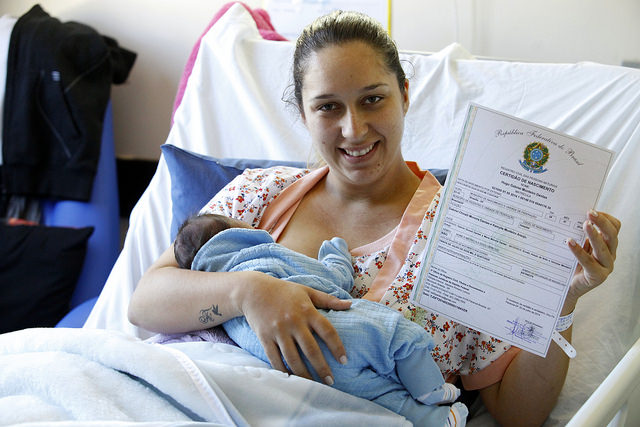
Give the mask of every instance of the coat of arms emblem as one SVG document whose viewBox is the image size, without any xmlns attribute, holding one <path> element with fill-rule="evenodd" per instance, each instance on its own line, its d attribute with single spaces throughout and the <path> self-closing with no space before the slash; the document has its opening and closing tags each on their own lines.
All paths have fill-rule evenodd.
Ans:
<svg viewBox="0 0 640 427">
<path fill-rule="evenodd" d="M 549 155 L 549 150 L 542 142 L 532 142 L 525 147 L 523 158 L 524 159 L 519 161 L 522 167 L 528 171 L 535 173 L 541 173 L 546 171 L 544 164 L 548 161 Z"/>
</svg>

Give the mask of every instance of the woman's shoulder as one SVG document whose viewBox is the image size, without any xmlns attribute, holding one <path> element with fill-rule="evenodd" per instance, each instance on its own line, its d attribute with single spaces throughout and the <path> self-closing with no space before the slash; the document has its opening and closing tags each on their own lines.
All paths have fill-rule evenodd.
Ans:
<svg viewBox="0 0 640 427">
<path fill-rule="evenodd" d="M 245 169 L 231 184 L 237 181 L 236 185 L 240 183 L 257 187 L 271 186 L 282 187 L 282 189 L 306 175 L 310 172 L 310 169 L 287 166 L 275 166 L 266 168 Z"/>
<path fill-rule="evenodd" d="M 216 213 L 242 220 L 256 226 L 259 222 L 264 210 L 270 203 L 275 198 L 286 188 L 309 173 L 310 169 L 304 169 L 288 166 L 276 166 L 267 168 L 246 169 L 216 194 L 200 213 Z"/>
<path fill-rule="evenodd" d="M 286 188 L 306 175 L 310 172 L 310 170 L 287 166 L 276 166 L 267 168 L 246 169 L 225 187 L 222 191 L 246 199 L 255 199 L 259 202 L 267 202 L 276 196 Z"/>
</svg>

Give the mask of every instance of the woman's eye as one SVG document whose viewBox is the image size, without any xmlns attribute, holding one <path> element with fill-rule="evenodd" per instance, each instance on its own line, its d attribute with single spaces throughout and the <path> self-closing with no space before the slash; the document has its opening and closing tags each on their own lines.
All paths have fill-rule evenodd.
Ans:
<svg viewBox="0 0 640 427">
<path fill-rule="evenodd" d="M 337 107 L 337 105 L 332 103 L 328 103 L 330 104 L 323 104 L 317 107 L 318 110 L 327 112 L 335 110 Z"/>
<path fill-rule="evenodd" d="M 365 98 L 364 101 L 365 104 L 374 104 L 382 100 L 383 99 L 381 96 L 377 95 L 373 95 Z"/>
</svg>

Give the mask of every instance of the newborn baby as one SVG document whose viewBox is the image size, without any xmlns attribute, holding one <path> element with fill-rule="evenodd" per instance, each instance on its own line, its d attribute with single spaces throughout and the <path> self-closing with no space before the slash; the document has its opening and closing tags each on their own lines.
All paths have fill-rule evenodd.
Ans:
<svg viewBox="0 0 640 427">
<path fill-rule="evenodd" d="M 343 239 L 336 237 L 322 243 L 317 260 L 313 259 L 276 243 L 267 231 L 252 228 L 244 222 L 219 215 L 206 214 L 189 218 L 180 228 L 174 246 L 175 257 L 181 267 L 204 271 L 230 272 L 235 271 L 260 271 L 280 279 L 298 283 L 343 299 L 352 299 L 351 309 L 344 311 L 319 310 L 335 327 L 347 351 L 348 361 L 345 365 L 337 362 L 321 339 L 318 343 L 334 375 L 336 389 L 370 400 L 406 417 L 416 425 L 441 426 L 465 426 L 468 411 L 464 404 L 457 402 L 450 406 L 437 406 L 442 403 L 453 402 L 461 392 L 451 384 L 445 383 L 439 369 L 430 354 L 433 344 L 432 338 L 422 327 L 404 318 L 402 314 L 372 301 L 352 298 L 348 293 L 353 285 L 353 269 L 347 245 Z M 265 362 L 269 361 L 259 340 L 243 316 L 224 322 L 223 327 L 227 333 L 239 346 Z M 304 360 L 315 380 L 319 381 L 308 360 Z"/>
</svg>

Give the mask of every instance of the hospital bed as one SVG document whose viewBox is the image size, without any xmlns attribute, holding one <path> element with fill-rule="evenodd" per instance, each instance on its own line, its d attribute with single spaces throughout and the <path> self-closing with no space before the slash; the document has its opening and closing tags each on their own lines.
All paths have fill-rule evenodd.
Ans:
<svg viewBox="0 0 640 427">
<path fill-rule="evenodd" d="M 37 359 L 37 354 L 59 355 L 56 367 L 65 366 L 69 375 L 87 381 L 83 392 L 101 403 L 110 420 L 141 421 L 161 420 L 167 423 L 219 425 L 282 425 L 286 423 L 314 425 L 405 425 L 404 419 L 381 408 L 323 385 L 274 371 L 237 348 L 221 342 L 184 342 L 161 346 L 140 342 L 154 335 L 127 322 L 127 304 L 140 276 L 171 243 L 177 222 L 197 210 L 227 181 L 246 167 L 262 167 L 285 161 L 305 165 L 314 158 L 308 135 L 294 109 L 281 101 L 288 89 L 293 46 L 291 42 L 264 40 L 264 28 L 246 8 L 237 4 L 229 8 L 204 34 L 185 73 L 171 128 L 153 179 L 133 210 L 123 249 L 83 329 L 26 330 L 0 336 L 0 355 L 41 372 L 44 385 L 25 398 L 3 395 L 0 399 L 0 421 L 4 421 L 3 408 L 42 408 L 42 414 L 60 414 L 59 407 L 74 408 L 66 422 L 75 419 L 97 419 L 72 384 L 65 383 L 64 398 L 57 390 L 55 402 L 46 398 L 64 379 L 47 370 L 48 362 Z M 640 181 L 640 70 L 590 63 L 568 64 L 529 63 L 476 59 L 456 43 L 436 53 L 402 52 L 410 83 L 411 106 L 406 118 L 403 152 L 406 160 L 415 160 L 423 168 L 446 170 L 450 166 L 469 101 L 543 125 L 614 150 L 616 156 L 597 208 L 612 213 L 623 222 L 615 270 L 605 284 L 582 298 L 576 310 L 573 343 L 579 355 L 571 362 L 565 387 L 546 425 L 625 425 L 626 410 L 640 401 L 634 392 L 640 379 L 640 321 L 640 257 L 636 248 L 640 245 L 637 186 Z M 481 407 L 469 424 L 476 427 L 495 424 Z M 126 374 L 124 379 L 110 372 L 100 374 L 102 388 L 93 385 L 89 371 L 105 369 Z M 24 385 L 17 367 L 13 379 L 16 389 Z M 110 404 L 116 387 L 125 398 Z M 640 422 L 630 419 L 626 425 Z"/>
</svg>

